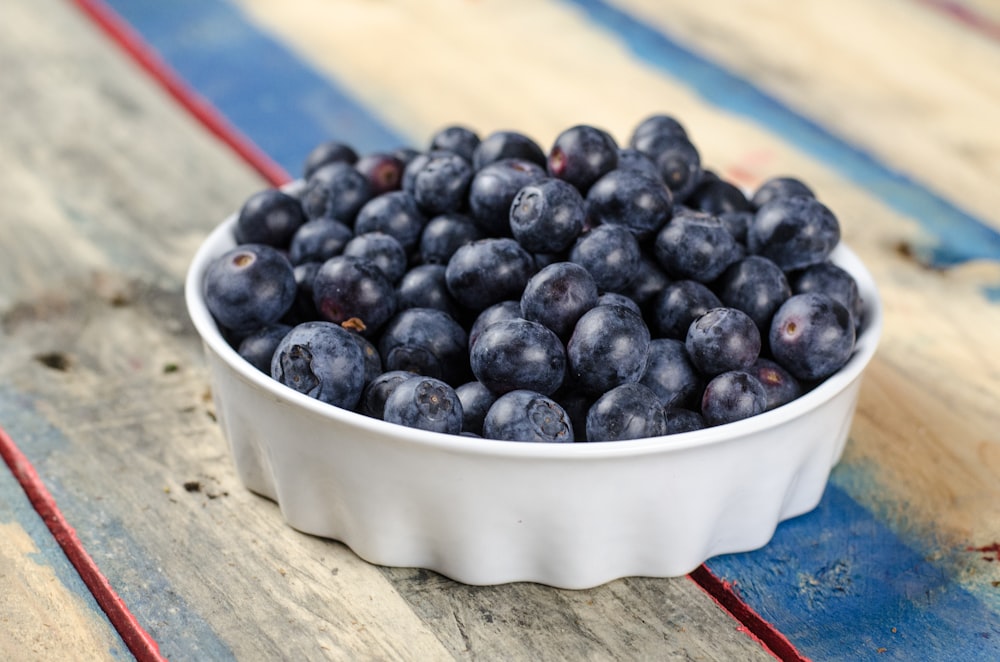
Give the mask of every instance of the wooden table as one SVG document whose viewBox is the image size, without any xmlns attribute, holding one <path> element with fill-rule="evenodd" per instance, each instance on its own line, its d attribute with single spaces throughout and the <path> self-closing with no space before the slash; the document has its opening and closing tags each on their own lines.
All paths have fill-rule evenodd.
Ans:
<svg viewBox="0 0 1000 662">
<path fill-rule="evenodd" d="M 0 466 L 0 660 L 127 659 L 215 660 L 392 659 L 1000 660 L 1000 131 L 1000 9 L 986 0 L 668 2 L 645 0 L 319 2 L 79 0 L 9 0 L 0 17 L 0 423 L 6 462 Z M 864 384 L 848 447 L 816 511 L 782 524 L 765 549 L 712 559 L 689 579 L 621 579 L 587 591 L 567 591 L 529 584 L 471 588 L 419 569 L 374 567 L 338 543 L 299 534 L 285 525 L 276 506 L 240 486 L 213 414 L 201 346 L 183 308 L 182 281 L 190 257 L 207 232 L 250 193 L 298 172 L 306 150 L 325 138 L 341 137 L 363 151 L 425 145 L 434 129 L 463 122 L 485 134 L 500 127 L 522 130 L 546 146 L 570 123 L 598 124 L 623 141 L 639 118 L 667 111 L 684 121 L 708 166 L 748 189 L 774 174 L 794 174 L 809 182 L 840 217 L 846 240 L 875 274 L 887 311 L 884 338 Z"/>
</svg>

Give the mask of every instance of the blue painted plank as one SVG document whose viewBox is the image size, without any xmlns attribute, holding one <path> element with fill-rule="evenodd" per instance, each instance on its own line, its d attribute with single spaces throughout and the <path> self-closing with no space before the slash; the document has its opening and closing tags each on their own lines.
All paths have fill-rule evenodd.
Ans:
<svg viewBox="0 0 1000 662">
<path fill-rule="evenodd" d="M 928 562 L 834 483 L 830 483 L 816 511 L 780 524 L 772 541 L 758 552 L 717 557 L 706 564 L 718 578 L 733 583 L 735 592 L 767 621 L 776 625 L 803 655 L 818 660 L 905 660 L 958 659 L 969 661 L 1000 660 L 1000 616 L 978 597 L 964 588 L 944 570 Z"/>
<path fill-rule="evenodd" d="M 263 33 L 232 5 L 223 1 L 179 0 L 161 2 L 154 0 L 113 0 L 107 4 L 138 31 L 146 42 L 195 90 L 210 102 L 266 153 L 294 177 L 300 175 L 305 154 L 319 142 L 330 139 L 342 140 L 363 151 L 390 150 L 407 144 L 406 139 L 395 133 L 352 99 L 340 85 L 306 65 L 279 42 Z"/>
</svg>

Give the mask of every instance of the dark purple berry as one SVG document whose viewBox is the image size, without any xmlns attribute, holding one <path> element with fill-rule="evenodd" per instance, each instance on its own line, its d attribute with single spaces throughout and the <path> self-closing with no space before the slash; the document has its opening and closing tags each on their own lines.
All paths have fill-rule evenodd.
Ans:
<svg viewBox="0 0 1000 662">
<path fill-rule="evenodd" d="M 291 240 L 289 248 L 289 258 L 295 266 L 309 262 L 321 262 L 342 253 L 344 247 L 354 236 L 353 231 L 343 222 L 330 218 L 318 218 L 304 224 L 296 231 Z"/>
<path fill-rule="evenodd" d="M 453 152 L 463 158 L 471 164 L 473 160 L 473 156 L 481 140 L 477 133 L 471 129 L 460 125 L 450 125 L 444 127 L 433 134 L 430 143 L 430 150 L 445 150 Z"/>
<path fill-rule="evenodd" d="M 308 180 L 316 170 L 325 165 L 337 162 L 342 162 L 352 166 L 358 161 L 358 154 L 352 147 L 344 143 L 330 140 L 319 144 L 310 151 L 305 160 L 303 168 L 303 178 Z"/>
<path fill-rule="evenodd" d="M 354 409 L 360 399 L 364 387 L 365 361 L 360 347 L 350 332 L 333 323 L 322 321 L 314 321 L 300 324 L 287 333 L 274 352 L 271 365 L 271 376 L 279 382 L 309 396 L 330 404 L 347 409 Z"/>
<path fill-rule="evenodd" d="M 592 276 L 583 266 L 570 262 L 556 262 L 545 267 L 531 277 L 524 289 L 520 302 L 522 315 L 525 319 L 541 323 L 561 338 L 568 338 L 580 317 L 597 304 L 598 288 Z"/>
<path fill-rule="evenodd" d="M 618 147 L 614 139 L 605 131 L 589 125 L 576 125 L 565 130 L 558 135 L 548 155 L 547 168 L 549 174 L 572 185 L 579 191 L 585 194 L 592 184 L 618 166 Z"/>
<path fill-rule="evenodd" d="M 483 139 L 475 148 L 472 161 L 474 169 L 478 171 L 489 165 L 505 159 L 516 159 L 530 162 L 544 169 L 547 161 L 545 153 L 535 141 L 526 135 L 515 131 L 502 130 L 493 132 Z"/>
<path fill-rule="evenodd" d="M 463 409 L 460 401 L 453 387 L 443 381 L 429 377 L 416 375 L 396 385 L 386 400 L 383 415 L 384 421 L 413 428 L 449 434 L 459 434 L 462 430 Z"/>
<path fill-rule="evenodd" d="M 728 267 L 744 256 L 743 249 L 718 218 L 702 212 L 687 211 L 675 214 L 656 236 L 655 251 L 656 258 L 668 275 L 674 278 L 695 280 L 704 283 L 710 283 L 720 276 Z"/>
<path fill-rule="evenodd" d="M 706 384 L 702 399 L 701 412 L 706 424 L 711 427 L 752 417 L 766 411 L 767 395 L 763 386 L 755 376 L 743 369 L 721 373 Z"/>
<path fill-rule="evenodd" d="M 272 247 L 264 244 L 243 244 L 228 251 L 216 258 L 209 264 L 204 277 L 204 296 L 206 305 L 218 324 L 228 330 L 238 332 L 249 332 L 278 321 L 291 307 L 297 294 L 293 267 L 284 254 Z"/>
<path fill-rule="evenodd" d="M 513 319 L 495 323 L 485 328 L 478 337 L 470 352 L 470 361 L 473 375 L 494 393 L 500 394 L 519 389 L 526 389 L 550 396 L 562 383 L 566 370 L 566 354 L 563 344 L 551 330 L 538 323 L 523 319 Z"/>
<path fill-rule="evenodd" d="M 814 192 L 802 181 L 793 177 L 780 176 L 770 178 L 761 184 L 753 194 L 750 201 L 753 208 L 758 209 L 773 199 L 800 196 L 815 198 Z"/>
<path fill-rule="evenodd" d="M 749 368 L 758 358 L 761 348 L 761 336 L 755 323 L 746 313 L 734 308 L 718 307 L 710 310 L 693 321 L 686 336 L 685 345 L 691 360 L 701 373 L 709 377 L 729 371 Z"/>
<path fill-rule="evenodd" d="M 634 234 L 625 225 L 609 224 L 595 227 L 580 236 L 573 245 L 569 254 L 569 260 L 579 265 L 588 271 L 594 280 L 599 290 L 606 292 L 623 292 L 639 273 L 641 254 L 639 243 Z"/>
<path fill-rule="evenodd" d="M 510 229 L 513 236 L 526 250 L 535 253 L 558 253 L 569 248 L 583 229 L 586 216 L 586 209 L 584 198 L 574 186 L 560 179 L 547 178 L 521 188 L 513 199 L 510 210 Z"/>
<path fill-rule="evenodd" d="M 234 230 L 234 236 L 238 244 L 251 243 L 267 244 L 280 249 L 286 248 L 297 230 L 306 222 L 306 217 L 299 200 L 277 189 L 265 189 L 252 195 L 245 201 L 238 214 Z"/>
<path fill-rule="evenodd" d="M 650 342 L 650 333 L 642 317 L 625 307 L 611 305 L 595 307 L 582 315 L 565 347 L 569 364 L 569 378 L 574 386 L 593 394 L 603 393 L 621 384 L 638 381 L 645 370 Z"/>
<path fill-rule="evenodd" d="M 660 180 L 649 177 L 636 170 L 623 170 L 617 169 L 609 172 L 598 180 L 588 191 L 586 197 L 588 214 L 593 225 L 610 224 L 625 226 L 639 239 L 651 237 L 671 219 L 673 207 L 671 191 Z"/>
<path fill-rule="evenodd" d="M 313 280 L 313 295 L 316 308 L 322 319 L 348 327 L 367 336 L 375 335 L 396 311 L 395 289 L 380 269 L 371 261 L 363 258 L 341 255 L 328 259 L 318 270 Z"/>
<path fill-rule="evenodd" d="M 656 395 L 650 388 L 638 383 L 628 383 L 615 387 L 599 397 L 589 410 L 586 419 L 586 440 L 592 442 L 626 440 L 654 437 L 666 434 L 667 430 L 663 407 Z"/>
<path fill-rule="evenodd" d="M 571 443 L 575 440 L 572 425 L 568 416 L 561 406 L 552 399 L 542 394 L 526 390 L 515 390 L 498 397 L 488 411 L 484 419 L 483 434 L 484 438 L 510 441 L 556 443 Z"/>
<path fill-rule="evenodd" d="M 840 240 L 840 227 L 836 216 L 824 205 L 814 198 L 802 196 L 774 199 L 759 208 L 749 228 L 747 245 L 750 252 L 768 257 L 786 271 L 804 268 L 825 261 Z"/>
<path fill-rule="evenodd" d="M 841 368 L 851 356 L 855 341 L 855 331 L 852 315 L 842 304 L 828 295 L 814 292 L 794 295 L 785 301 L 773 317 L 769 335 L 770 350 L 774 359 L 798 379 L 807 382 L 826 378 Z"/>
</svg>

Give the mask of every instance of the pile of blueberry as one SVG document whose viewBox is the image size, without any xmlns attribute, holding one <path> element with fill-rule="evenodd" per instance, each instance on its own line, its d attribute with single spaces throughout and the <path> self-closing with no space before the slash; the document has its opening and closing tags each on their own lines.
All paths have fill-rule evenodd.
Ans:
<svg viewBox="0 0 1000 662">
<path fill-rule="evenodd" d="M 685 128 L 672 116 L 657 113 L 637 124 L 625 147 L 597 126 L 579 125 L 563 130 L 546 153 L 532 138 L 515 131 L 497 131 L 484 137 L 457 123 L 438 130 L 425 151 L 406 149 L 360 155 L 349 145 L 334 140 L 318 145 L 306 158 L 302 178 L 293 188 L 260 190 L 244 202 L 234 226 L 236 247 L 212 261 L 204 277 L 205 302 L 226 337 L 242 357 L 280 383 L 332 405 L 414 428 L 495 439 L 542 442 L 606 441 L 652 437 L 719 425 L 753 416 L 793 400 L 841 368 L 851 356 L 861 324 L 862 303 L 855 279 L 828 259 L 840 239 L 839 221 L 806 184 L 794 177 L 773 177 L 749 195 L 705 167 Z"/>
</svg>

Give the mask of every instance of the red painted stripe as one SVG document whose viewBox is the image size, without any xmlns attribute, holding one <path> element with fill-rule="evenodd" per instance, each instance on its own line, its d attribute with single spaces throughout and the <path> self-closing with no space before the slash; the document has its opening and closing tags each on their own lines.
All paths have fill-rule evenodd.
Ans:
<svg viewBox="0 0 1000 662">
<path fill-rule="evenodd" d="M 763 618 L 738 595 L 731 584 L 715 576 L 706 566 L 702 565 L 690 574 L 689 578 L 693 581 L 723 609 L 727 611 L 742 625 L 741 629 L 744 633 L 758 641 L 763 647 L 783 662 L 809 662 L 781 632 Z"/>
<path fill-rule="evenodd" d="M 0 455 L 26 494 L 33 507 L 42 519 L 65 554 L 133 655 L 141 662 L 164 660 L 155 641 L 138 622 L 101 572 L 96 564 L 85 550 L 75 531 L 68 523 L 59 510 L 57 504 L 31 464 L 6 432 L 0 427 Z"/>
<path fill-rule="evenodd" d="M 76 5 L 141 67 L 169 93 L 177 102 L 203 124 L 208 131 L 232 149 L 245 161 L 274 186 L 279 186 L 291 180 L 289 174 L 236 128 L 208 102 L 187 85 L 144 41 L 132 28 L 101 0 L 72 0 Z"/>
<path fill-rule="evenodd" d="M 916 0 L 921 4 L 947 16 L 959 23 L 978 32 L 991 39 L 1000 41 L 1000 24 L 986 16 L 977 12 L 973 9 L 953 0 Z"/>
</svg>

